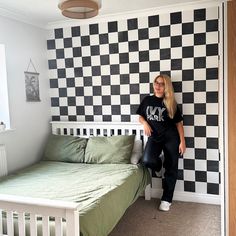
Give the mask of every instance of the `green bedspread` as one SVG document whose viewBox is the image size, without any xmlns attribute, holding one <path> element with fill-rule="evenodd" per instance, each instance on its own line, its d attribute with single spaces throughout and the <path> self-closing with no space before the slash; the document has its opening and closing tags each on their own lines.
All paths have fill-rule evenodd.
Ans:
<svg viewBox="0 0 236 236">
<path fill-rule="evenodd" d="M 80 230 L 83 236 L 104 236 L 108 235 L 127 209 L 138 197 L 150 180 L 148 171 L 141 166 L 129 164 L 87 164 L 43 161 L 13 175 L 0 179 L 0 193 L 32 197 L 70 201 L 80 203 L 80 207 L 79 211 L 80 217 Z"/>
</svg>

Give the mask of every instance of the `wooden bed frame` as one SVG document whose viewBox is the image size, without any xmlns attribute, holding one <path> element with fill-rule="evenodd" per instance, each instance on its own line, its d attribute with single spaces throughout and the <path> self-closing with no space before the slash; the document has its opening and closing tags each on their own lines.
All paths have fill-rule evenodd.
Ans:
<svg viewBox="0 0 236 236">
<path fill-rule="evenodd" d="M 50 236 L 49 227 L 49 217 L 55 217 L 55 230 L 56 236 L 63 236 L 63 229 L 62 220 L 66 222 L 66 236 L 80 236 L 79 219 L 79 204 L 70 202 L 23 197 L 19 197 L 17 196 L 0 194 L 0 236 L 4 235 L 2 224 L 3 226 L 2 212 L 6 212 L 7 224 L 7 236 L 14 236 L 14 221 L 13 214 L 18 216 L 18 222 L 19 236 L 26 236 L 25 221 L 25 214 L 29 214 L 30 218 L 29 222 L 30 226 L 30 236 L 37 236 L 37 216 L 42 217 L 42 228 L 43 236 Z M 148 138 L 143 134 L 143 127 L 139 123 L 121 122 L 123 123 L 105 122 L 51 122 L 53 134 L 62 135 L 85 136 L 100 136 L 123 135 L 128 135 L 135 134 L 136 139 L 143 141 L 144 147 Z M 145 200 L 151 200 L 151 185 L 149 184 L 145 190 Z"/>
</svg>

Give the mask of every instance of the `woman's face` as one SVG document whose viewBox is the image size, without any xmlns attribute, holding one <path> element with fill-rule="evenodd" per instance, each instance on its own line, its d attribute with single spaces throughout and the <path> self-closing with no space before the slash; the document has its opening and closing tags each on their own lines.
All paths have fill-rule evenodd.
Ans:
<svg viewBox="0 0 236 236">
<path fill-rule="evenodd" d="M 164 97 L 165 87 L 164 79 L 162 77 L 158 77 L 154 82 L 153 86 L 154 90 L 154 92 L 155 96 L 160 97 Z"/>
</svg>

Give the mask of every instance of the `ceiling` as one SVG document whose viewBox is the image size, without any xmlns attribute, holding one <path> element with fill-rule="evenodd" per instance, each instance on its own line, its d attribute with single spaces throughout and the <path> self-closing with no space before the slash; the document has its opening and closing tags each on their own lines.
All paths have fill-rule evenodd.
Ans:
<svg viewBox="0 0 236 236">
<path fill-rule="evenodd" d="M 59 0 L 0 0 L 0 15 L 12 18 L 35 25 L 41 27 L 45 27 L 49 24 L 69 20 L 61 15 L 60 11 L 57 7 Z M 110 15 L 134 11 L 142 10 L 150 8 L 164 7 L 170 5 L 176 4 L 180 4 L 192 2 L 206 2 L 206 0 L 118 0 L 102 0 L 102 6 L 98 16 Z"/>
</svg>

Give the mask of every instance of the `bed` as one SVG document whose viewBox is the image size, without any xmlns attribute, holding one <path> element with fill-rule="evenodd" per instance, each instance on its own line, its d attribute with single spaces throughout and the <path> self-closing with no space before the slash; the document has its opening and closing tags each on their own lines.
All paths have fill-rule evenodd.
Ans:
<svg viewBox="0 0 236 236">
<path fill-rule="evenodd" d="M 0 184 L 0 235 L 3 233 L 10 236 L 17 235 L 61 235 L 76 236 L 80 235 L 87 236 L 105 236 L 109 234 L 120 219 L 128 207 L 145 191 L 145 199 L 150 199 L 150 177 L 149 172 L 140 165 L 117 163 L 101 163 L 75 163 L 44 160 L 14 174 L 1 179 Z M 123 135 L 135 135 L 135 140 L 141 140 L 145 146 L 146 138 L 143 134 L 142 126 L 135 123 L 111 123 L 105 122 L 99 123 L 87 122 L 83 123 L 79 122 L 52 122 L 52 133 L 55 135 L 69 135 L 75 137 L 94 137 L 98 136 L 107 137 Z"/>
</svg>

